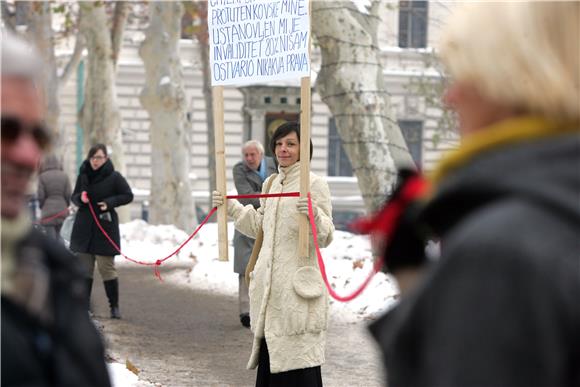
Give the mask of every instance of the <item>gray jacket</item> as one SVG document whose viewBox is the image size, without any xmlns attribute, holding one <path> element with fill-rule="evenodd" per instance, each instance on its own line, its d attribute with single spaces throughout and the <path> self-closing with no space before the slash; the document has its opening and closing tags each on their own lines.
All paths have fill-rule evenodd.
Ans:
<svg viewBox="0 0 580 387">
<path fill-rule="evenodd" d="M 40 167 L 40 171 L 38 181 L 38 199 L 42 214 L 42 218 L 47 218 L 65 210 L 70 205 L 71 189 L 69 178 L 63 170 L 61 164 L 55 155 L 48 155 L 44 160 Z M 63 216 L 41 223 L 46 226 L 52 226 L 62 224 L 67 215 L 63 213 Z"/>
<path fill-rule="evenodd" d="M 263 183 L 259 175 L 253 170 L 246 166 L 245 162 L 241 161 L 234 166 L 233 171 L 234 181 L 238 194 L 260 194 L 261 192 Z M 234 236 L 234 271 L 239 274 L 244 274 L 255 240 L 242 234 L 236 230 Z M 276 167 L 273 159 L 265 156 L 267 169 L 266 178 L 276 172 Z M 256 208 L 260 207 L 260 203 L 259 199 L 241 199 L 240 202 L 244 205 L 252 204 Z"/>
<path fill-rule="evenodd" d="M 482 152 L 448 174 L 420 217 L 441 237 L 441 258 L 432 267 L 421 284 L 388 313 L 372 325 L 372 331 L 383 351 L 389 386 L 580 386 L 580 239 L 580 173 L 580 138 L 576 132 L 539 139 L 529 139 Z"/>
</svg>

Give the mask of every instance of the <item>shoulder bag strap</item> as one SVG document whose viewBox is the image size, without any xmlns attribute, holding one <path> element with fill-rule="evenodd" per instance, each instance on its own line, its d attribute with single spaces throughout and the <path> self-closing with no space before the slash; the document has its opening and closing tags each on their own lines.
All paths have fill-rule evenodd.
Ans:
<svg viewBox="0 0 580 387">
<path fill-rule="evenodd" d="M 254 269 L 263 241 L 263 230 L 261 226 L 260 227 L 258 234 L 255 240 L 251 254 L 245 271 L 245 280 L 248 287 L 250 283 L 250 274 Z M 268 180 L 265 193 L 270 193 L 271 186 L 277 175 L 278 174 L 272 174 Z"/>
</svg>

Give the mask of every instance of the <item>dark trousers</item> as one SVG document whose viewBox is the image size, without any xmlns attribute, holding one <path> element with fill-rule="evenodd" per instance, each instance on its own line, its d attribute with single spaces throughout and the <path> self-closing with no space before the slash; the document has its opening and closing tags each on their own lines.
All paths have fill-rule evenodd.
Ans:
<svg viewBox="0 0 580 387">
<path fill-rule="evenodd" d="M 256 387 L 322 387 L 321 368 L 320 366 L 302 369 L 292 370 L 274 374 L 270 373 L 270 368 L 269 355 L 265 339 L 262 339 L 260 349 L 256 383 Z"/>
<path fill-rule="evenodd" d="M 60 231 L 62 226 L 62 224 L 58 225 L 47 225 L 43 226 L 43 228 L 47 236 L 62 243 L 63 243 L 63 239 L 60 235 Z"/>
</svg>

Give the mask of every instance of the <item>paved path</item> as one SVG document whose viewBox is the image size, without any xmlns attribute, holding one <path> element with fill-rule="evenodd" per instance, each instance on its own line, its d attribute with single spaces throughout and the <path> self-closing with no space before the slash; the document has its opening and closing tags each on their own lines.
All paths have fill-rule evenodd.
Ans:
<svg viewBox="0 0 580 387">
<path fill-rule="evenodd" d="M 112 356 L 123 363 L 127 358 L 141 371 L 139 377 L 161 386 L 175 387 L 196 386 L 253 386 L 255 379 L 255 370 L 245 370 L 252 342 L 251 332 L 239 324 L 236 298 L 171 285 L 167 282 L 161 283 L 153 276 L 151 269 L 137 266 L 121 266 L 119 270 L 122 320 L 108 320 L 108 308 L 101 283 L 96 283 L 93 293 L 94 306 L 96 317 L 103 325 L 109 351 Z M 324 386 L 381 386 L 383 380 L 379 356 L 363 324 L 331 324 L 328 336 L 327 362 L 322 368 Z M 164 274 L 169 270 L 178 270 L 185 275 L 187 268 L 170 268 L 164 267 Z"/>
</svg>

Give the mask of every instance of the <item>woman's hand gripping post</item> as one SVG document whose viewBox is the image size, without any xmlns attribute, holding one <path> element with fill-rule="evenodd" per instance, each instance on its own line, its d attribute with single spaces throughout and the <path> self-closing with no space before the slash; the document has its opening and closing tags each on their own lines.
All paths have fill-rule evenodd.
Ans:
<svg viewBox="0 0 580 387">
<path fill-rule="evenodd" d="M 218 207 L 224 204 L 224 195 L 223 195 L 218 191 L 213 191 L 212 194 L 212 206 L 214 207 Z"/>
</svg>

